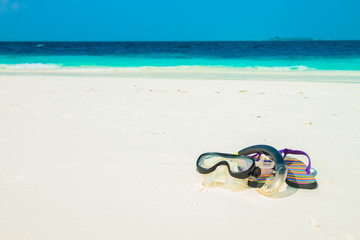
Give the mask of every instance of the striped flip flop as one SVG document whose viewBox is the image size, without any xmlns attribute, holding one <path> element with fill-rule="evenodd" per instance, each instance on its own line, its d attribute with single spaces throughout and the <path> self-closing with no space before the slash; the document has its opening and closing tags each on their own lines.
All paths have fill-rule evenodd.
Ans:
<svg viewBox="0 0 360 240">
<path fill-rule="evenodd" d="M 316 174 L 317 174 L 316 170 L 311 168 L 311 161 L 309 156 L 305 152 L 298 150 L 285 149 L 278 151 L 283 155 L 285 162 L 288 167 L 288 171 L 287 175 L 286 182 L 289 186 L 296 188 L 309 189 L 313 189 L 317 188 L 317 182 L 315 178 Z M 308 166 L 302 161 L 293 157 L 286 156 L 289 154 L 300 155 L 305 155 L 308 159 Z"/>
<path fill-rule="evenodd" d="M 318 186 L 315 178 L 317 171 L 311 168 L 311 164 L 310 157 L 304 152 L 299 150 L 283 149 L 279 151 L 283 155 L 285 162 L 288 167 L 288 172 L 286 182 L 289 186 L 296 188 L 309 189 L 314 189 Z M 259 188 L 263 186 L 268 178 L 274 178 L 274 172 L 269 171 L 265 174 L 261 175 L 257 178 L 251 177 L 248 178 L 248 186 L 256 188 Z M 255 155 L 251 156 L 259 165 L 269 165 L 272 161 L 271 159 L 267 159 L 260 153 Z M 296 158 L 287 156 L 289 154 L 300 155 L 304 155 L 309 159 L 309 164 L 306 166 L 304 162 Z"/>
</svg>

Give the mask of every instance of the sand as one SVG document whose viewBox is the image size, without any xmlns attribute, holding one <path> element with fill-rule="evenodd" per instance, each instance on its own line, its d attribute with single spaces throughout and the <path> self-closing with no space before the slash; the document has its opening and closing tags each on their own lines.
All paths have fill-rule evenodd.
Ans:
<svg viewBox="0 0 360 240">
<path fill-rule="evenodd" d="M 278 81 L 272 76 L 259 81 L 243 80 L 176 79 L 136 77 L 125 77 L 102 74 L 1 74 L 0 79 L 0 240 L 31 239 L 37 240 L 172 239 L 360 239 L 359 153 L 360 141 L 360 83 L 350 83 L 298 81 L 302 77 L 296 74 L 296 81 Z M 286 189 L 286 194 L 275 198 L 265 197 L 253 189 L 235 192 L 220 188 L 203 188 L 201 175 L 195 171 L 195 161 L 200 154 L 211 151 L 232 153 L 254 144 L 269 144 L 279 149 L 287 147 L 306 151 L 312 157 L 312 165 L 318 172 L 317 179 L 319 186 L 317 190 Z M 340 82 L 342 75 L 330 76 Z"/>
</svg>

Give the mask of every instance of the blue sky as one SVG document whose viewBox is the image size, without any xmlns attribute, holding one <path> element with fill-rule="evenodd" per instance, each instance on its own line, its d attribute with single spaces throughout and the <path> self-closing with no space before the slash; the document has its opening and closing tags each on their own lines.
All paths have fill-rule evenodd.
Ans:
<svg viewBox="0 0 360 240">
<path fill-rule="evenodd" d="M 343 40 L 341 39 L 360 40 L 360 0 L 279 0 L 275 1 L 265 0 L 223 0 L 219 1 L 205 0 L 134 0 L 130 1 L 114 0 L 91 1 L 90 0 L 0 0 L 0 41 L 144 41 L 161 40 L 165 41 L 186 40 L 262 40 L 276 36 L 285 37 L 309 37 L 321 39 Z"/>
</svg>

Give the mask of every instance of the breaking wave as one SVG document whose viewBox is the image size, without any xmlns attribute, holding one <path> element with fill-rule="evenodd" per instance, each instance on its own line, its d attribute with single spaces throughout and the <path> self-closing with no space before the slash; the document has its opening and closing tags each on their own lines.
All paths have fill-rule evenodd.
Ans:
<svg viewBox="0 0 360 240">
<path fill-rule="evenodd" d="M 24 63 L 20 64 L 0 64 L 0 70 L 10 70 L 19 71 L 23 70 L 28 71 L 55 70 L 56 72 L 60 71 L 83 72 L 120 72 L 124 71 L 128 72 L 135 71 L 197 71 L 206 71 L 204 70 L 213 71 L 241 71 L 245 70 L 250 71 L 299 71 L 315 70 L 314 68 L 310 68 L 302 65 L 298 66 L 276 66 L 272 67 L 262 66 L 235 67 L 227 66 L 215 66 L 193 65 L 167 66 L 150 66 L 128 67 L 87 66 L 63 66 L 62 64 L 42 63 Z"/>
<path fill-rule="evenodd" d="M 52 64 L 34 63 L 24 63 L 20 64 L 0 64 L 0 71 L 1 69 L 12 70 L 10 69 L 17 70 L 42 70 L 57 69 L 61 68 L 61 65 L 59 64 Z"/>
</svg>

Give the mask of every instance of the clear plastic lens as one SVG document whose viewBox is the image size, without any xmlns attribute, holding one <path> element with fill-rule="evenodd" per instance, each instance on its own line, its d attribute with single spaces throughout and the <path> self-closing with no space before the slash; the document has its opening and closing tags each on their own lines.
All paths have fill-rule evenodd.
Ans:
<svg viewBox="0 0 360 240">
<path fill-rule="evenodd" d="M 253 161 L 251 159 L 244 157 L 239 156 L 233 157 L 225 157 L 213 155 L 209 155 L 211 156 L 204 156 L 201 160 L 200 158 L 199 165 L 203 168 L 208 169 L 219 163 L 219 162 L 226 161 L 229 165 L 231 171 L 237 173 L 235 172 L 240 172 L 248 170 L 252 165 Z"/>
<path fill-rule="evenodd" d="M 230 170 L 233 172 L 240 172 L 248 170 L 252 165 L 253 161 L 251 159 L 245 158 L 234 158 L 236 159 L 231 159 L 227 161 L 230 167 Z"/>
</svg>

